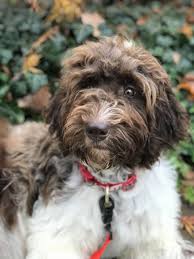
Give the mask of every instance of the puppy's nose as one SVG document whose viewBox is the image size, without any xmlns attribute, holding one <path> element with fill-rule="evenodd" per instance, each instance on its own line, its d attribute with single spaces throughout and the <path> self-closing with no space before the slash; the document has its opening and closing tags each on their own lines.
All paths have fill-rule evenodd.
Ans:
<svg viewBox="0 0 194 259">
<path fill-rule="evenodd" d="M 96 141 L 101 141 L 105 139 L 107 137 L 108 129 L 107 125 L 103 123 L 89 123 L 86 127 L 86 133 L 89 138 Z"/>
</svg>

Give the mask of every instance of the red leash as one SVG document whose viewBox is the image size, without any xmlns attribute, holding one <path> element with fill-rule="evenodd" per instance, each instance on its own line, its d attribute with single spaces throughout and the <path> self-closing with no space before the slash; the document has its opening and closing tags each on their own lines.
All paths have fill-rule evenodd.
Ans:
<svg viewBox="0 0 194 259">
<path fill-rule="evenodd" d="M 91 255 L 90 259 L 100 259 L 101 257 L 104 253 L 110 242 L 111 242 L 110 233 L 108 233 L 106 237 L 106 239 L 102 246 L 95 252 Z"/>
</svg>

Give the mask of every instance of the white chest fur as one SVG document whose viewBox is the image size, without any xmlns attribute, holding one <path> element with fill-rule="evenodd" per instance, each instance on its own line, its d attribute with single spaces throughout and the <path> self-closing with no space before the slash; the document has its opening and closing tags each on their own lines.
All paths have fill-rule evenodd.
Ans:
<svg viewBox="0 0 194 259">
<path fill-rule="evenodd" d="M 109 258 L 117 256 L 121 258 L 138 258 L 153 259 L 158 258 L 158 251 L 170 247 L 174 248 L 179 240 L 179 235 L 177 229 L 177 219 L 179 215 L 179 198 L 176 189 L 176 174 L 166 161 L 162 160 L 151 169 L 145 172 L 137 172 L 137 182 L 135 187 L 131 190 L 126 192 L 120 191 L 111 194 L 114 200 L 115 206 L 112 226 L 113 236 L 113 240 L 106 252 L 105 257 Z M 98 186 L 90 186 L 84 183 L 76 168 L 65 189 L 69 188 L 69 191 L 50 201 L 47 206 L 43 205 L 41 198 L 37 203 L 35 207 L 33 216 L 29 223 L 28 254 L 28 259 L 60 259 L 64 258 L 73 259 L 87 259 L 98 247 L 103 241 L 105 236 L 105 232 L 101 218 L 99 206 L 99 199 L 105 192 Z M 154 244 L 152 253 L 148 258 L 150 244 Z M 144 247 L 145 252 L 145 256 L 139 252 L 140 248 Z M 169 254 L 169 259 L 179 258 L 177 249 L 177 257 L 173 257 Z"/>
</svg>

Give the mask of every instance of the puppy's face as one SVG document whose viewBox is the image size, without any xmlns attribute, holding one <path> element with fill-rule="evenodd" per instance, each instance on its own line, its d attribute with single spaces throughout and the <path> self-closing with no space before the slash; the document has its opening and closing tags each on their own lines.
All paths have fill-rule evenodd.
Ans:
<svg viewBox="0 0 194 259">
<path fill-rule="evenodd" d="M 65 154 L 72 154 L 84 161 L 94 168 L 99 170 L 115 166 L 121 166 L 133 168 L 137 166 L 149 168 L 157 159 L 162 150 L 171 146 L 185 136 L 187 124 L 187 117 L 177 102 L 170 87 L 168 77 L 166 73 L 157 61 L 147 52 L 141 48 L 135 46 L 124 40 L 117 38 L 109 38 L 96 43 L 92 42 L 86 44 L 75 49 L 73 54 L 65 63 L 65 71 L 61 81 L 61 86 L 58 92 L 54 97 L 52 102 L 48 110 L 47 119 L 52 133 L 56 133 Z"/>
</svg>

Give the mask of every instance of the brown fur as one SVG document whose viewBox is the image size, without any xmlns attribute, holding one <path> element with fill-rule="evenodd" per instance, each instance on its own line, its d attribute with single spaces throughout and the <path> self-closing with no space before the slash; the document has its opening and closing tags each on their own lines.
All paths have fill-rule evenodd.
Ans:
<svg viewBox="0 0 194 259">
<path fill-rule="evenodd" d="M 41 193 L 45 199 L 45 204 L 50 199 L 52 194 L 57 190 L 60 190 L 71 168 L 72 164 L 71 160 L 64 158 L 58 146 L 58 142 L 49 135 L 47 126 L 42 123 L 29 122 L 31 123 L 26 123 L 20 126 L 15 126 L 11 128 L 9 134 L 5 140 L 6 158 L 7 163 L 5 168 L 0 169 L 0 214 L 5 224 L 9 228 L 14 227 L 17 222 L 17 210 L 21 211 L 29 215 L 32 215 L 34 202 L 38 199 L 39 194 Z"/>
<path fill-rule="evenodd" d="M 51 134 L 49 134 L 47 126 L 41 123 L 29 123 L 11 128 L 3 144 L 3 151 L 6 156 L 6 169 L 0 169 L 0 212 L 6 224 L 11 228 L 17 221 L 16 210 L 24 210 L 31 216 L 33 209 L 33 205 L 41 192 L 46 203 L 57 190 L 60 190 L 72 168 L 73 156 L 85 161 L 96 169 L 100 170 L 111 166 L 138 167 L 149 168 L 158 158 L 162 151 L 172 146 L 180 140 L 184 138 L 187 132 L 187 115 L 177 102 L 170 86 L 168 76 L 157 60 L 142 48 L 133 46 L 126 49 L 123 39 L 117 38 L 110 38 L 95 43 L 90 42 L 75 49 L 72 56 L 65 62 L 61 85 L 50 105 L 47 112 L 47 120 Z M 98 117 L 99 111 L 109 109 L 110 113 L 106 121 L 109 131 L 106 139 L 100 143 L 90 141 L 85 132 L 87 125 Z M 124 93 L 128 85 L 133 85 L 137 95 L 131 98 L 127 98 Z"/>
<path fill-rule="evenodd" d="M 186 113 L 177 102 L 171 88 L 167 74 L 155 58 L 142 48 L 133 46 L 128 48 L 124 47 L 124 40 L 117 38 L 112 38 L 95 42 L 90 42 L 75 49 L 73 55 L 65 63 L 65 71 L 61 81 L 61 86 L 54 98 L 48 110 L 47 121 L 50 125 L 50 132 L 55 133 L 61 144 L 64 154 L 74 154 L 99 169 L 114 166 L 125 166 L 133 168 L 134 166 L 149 167 L 157 160 L 161 152 L 175 144 L 187 134 L 187 129 L 188 119 Z M 109 133 L 108 137 L 101 146 L 96 148 L 88 142 L 85 132 L 86 125 L 95 119 L 103 105 L 111 106 L 112 114 L 107 122 L 109 127 Z M 124 95 L 123 91 L 128 85 L 132 85 L 136 89 L 137 95 L 129 100 Z M 98 152 L 101 147 L 102 152 Z"/>
<path fill-rule="evenodd" d="M 0 118 L 0 169 L 5 167 L 5 162 L 6 156 L 5 145 L 4 141 L 7 136 L 7 135 L 9 131 L 10 125 L 8 121 L 4 118 Z"/>
</svg>

